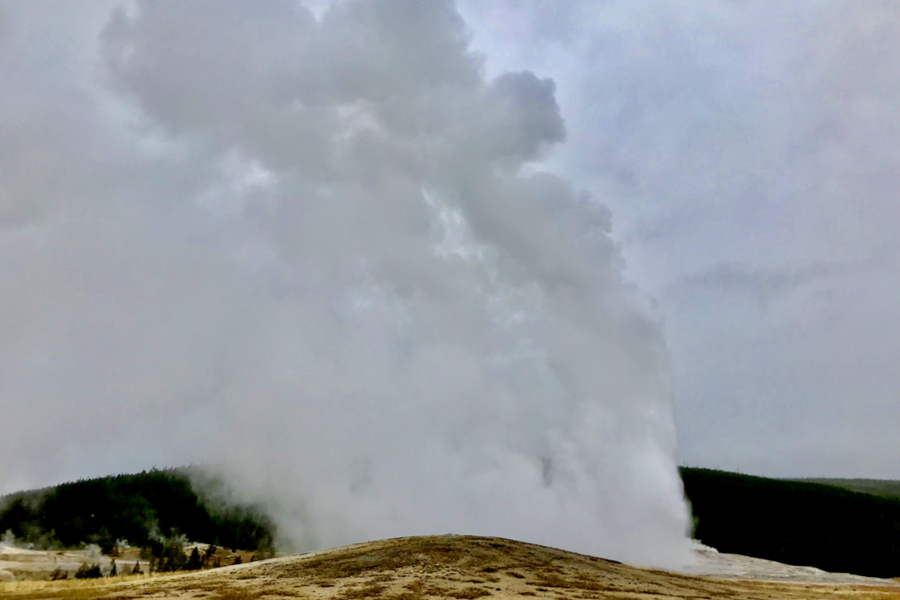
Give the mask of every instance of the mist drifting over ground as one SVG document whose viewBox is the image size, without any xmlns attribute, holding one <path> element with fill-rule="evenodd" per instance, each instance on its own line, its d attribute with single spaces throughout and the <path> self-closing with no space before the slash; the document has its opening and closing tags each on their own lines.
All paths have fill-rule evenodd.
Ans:
<svg viewBox="0 0 900 600">
<path fill-rule="evenodd" d="M 0 329 L 1 483 L 7 489 L 74 473 L 86 462 L 101 470 L 199 461 L 219 464 L 249 498 L 264 499 L 279 520 L 285 544 L 306 549 L 391 536 L 447 532 L 499 535 L 643 563 L 671 564 L 685 558 L 688 515 L 673 457 L 675 442 L 666 354 L 659 326 L 639 292 L 623 280 L 620 254 L 610 235 L 610 216 L 602 204 L 538 164 L 567 135 L 552 81 L 526 70 L 486 79 L 481 57 L 469 50 L 466 27 L 451 1 L 373 0 L 342 2 L 315 16 L 294 1 L 209 1 L 142 1 L 135 4 L 9 3 L 0 5 L 0 66 L 7 91 L 0 99 L 0 280 Z"/>
</svg>

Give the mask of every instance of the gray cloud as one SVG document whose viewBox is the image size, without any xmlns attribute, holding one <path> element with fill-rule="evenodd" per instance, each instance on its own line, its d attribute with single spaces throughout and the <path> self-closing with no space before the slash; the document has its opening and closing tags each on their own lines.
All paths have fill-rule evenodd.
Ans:
<svg viewBox="0 0 900 600">
<path fill-rule="evenodd" d="M 667 289 L 667 293 L 683 298 L 703 294 L 713 294 L 717 293 L 746 295 L 754 299 L 765 310 L 771 301 L 787 294 L 803 285 L 846 269 L 839 265 L 822 263 L 805 265 L 799 268 L 786 267 L 764 268 L 752 268 L 747 265 L 738 263 L 719 263 L 698 273 L 679 277 Z"/>
<path fill-rule="evenodd" d="M 475 31 L 475 46 L 485 52 L 488 70 L 539 68 L 554 78 L 570 135 L 551 163 L 559 172 L 587 185 L 615 213 L 615 231 L 628 265 L 626 273 L 658 298 L 673 364 L 680 455 L 685 461 L 765 474 L 900 477 L 895 457 L 900 450 L 895 432 L 900 425 L 894 371 L 900 337 L 895 308 L 900 274 L 895 257 L 900 253 L 898 188 L 900 129 L 889 108 L 900 101 L 900 17 L 896 3 L 831 0 L 824 2 L 569 2 L 564 11 L 575 19 L 553 20 L 553 35 L 536 32 L 549 9 L 539 3 L 498 1 L 461 3 Z"/>
<path fill-rule="evenodd" d="M 551 80 L 524 69 L 489 77 L 452 2 L 364 0 L 338 3 L 315 17 L 295 2 L 216 2 L 142 1 L 123 7 L 93 6 L 72 26 L 51 11 L 71 3 L 8 3 L 16 58 L 2 67 L 21 82 L 0 100 L 4 127 L 0 280 L 17 282 L 0 290 L 0 396 L 5 417 L 0 422 L 1 482 L 4 489 L 157 464 L 208 462 L 220 465 L 250 498 L 265 498 L 281 521 L 285 542 L 307 548 L 387 536 L 445 531 L 497 534 L 654 564 L 683 561 L 688 516 L 674 462 L 675 442 L 665 350 L 658 322 L 623 276 L 608 209 L 539 164 L 567 134 Z M 40 29 L 46 45 L 36 48 L 27 28 Z"/>
</svg>

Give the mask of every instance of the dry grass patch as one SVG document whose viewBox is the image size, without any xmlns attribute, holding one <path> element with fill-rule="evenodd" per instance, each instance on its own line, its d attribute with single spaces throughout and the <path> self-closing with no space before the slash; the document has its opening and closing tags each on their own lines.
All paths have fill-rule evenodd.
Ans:
<svg viewBox="0 0 900 600">
<path fill-rule="evenodd" d="M 349 588 L 342 591 L 338 598 L 341 600 L 349 600 L 379 597 L 384 591 L 386 586 L 376 585 L 366 585 L 362 587 Z"/>
<path fill-rule="evenodd" d="M 492 595 L 492 593 L 484 588 L 472 587 L 447 592 L 447 596 L 452 598 L 467 599 L 473 599 Z"/>
<path fill-rule="evenodd" d="M 149 575 L 122 575 L 112 578 L 90 579 L 77 579 L 26 581 L 0 584 L 0 597 L 11 600 L 24 600 L 53 599 L 72 600 L 114 598 L 118 600 L 129 600 L 130 596 L 126 590 L 131 591 L 131 585 L 140 582 L 148 582 L 155 576 Z"/>
<path fill-rule="evenodd" d="M 900 600 L 900 586 L 806 585 L 726 580 L 635 568 L 619 563 L 540 546 L 492 538 L 448 536 L 421 538 L 405 538 L 369 543 L 312 554 L 199 573 L 145 577 L 130 582 L 125 579 L 0 584 L 2 600 L 81 599 L 126 600 L 276 600 L 280 598 L 314 598 L 320 600 L 354 600 L 364 598 L 383 600 L 420 600 L 527 597 L 553 599 L 681 600 L 724 597 L 733 600 Z"/>
<path fill-rule="evenodd" d="M 258 592 L 253 592 L 243 588 L 232 588 L 218 592 L 211 596 L 210 595 L 210 600 L 257 600 L 262 595 Z"/>
</svg>

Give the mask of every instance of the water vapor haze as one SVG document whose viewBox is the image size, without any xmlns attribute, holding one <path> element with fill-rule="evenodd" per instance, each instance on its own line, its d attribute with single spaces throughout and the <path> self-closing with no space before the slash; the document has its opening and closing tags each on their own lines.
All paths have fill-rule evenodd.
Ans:
<svg viewBox="0 0 900 600">
<path fill-rule="evenodd" d="M 899 401 L 900 297 L 900 122 L 892 108 L 900 103 L 900 4 L 889 0 L 708 1 L 672 0 L 566 0 L 459 0 L 476 47 L 485 51 L 487 72 L 528 69 L 553 77 L 570 135 L 547 163 L 557 172 L 589 188 L 611 208 L 630 276 L 658 300 L 671 356 L 681 459 L 688 463 L 779 477 L 807 476 L 900 478 L 900 405 Z"/>
<path fill-rule="evenodd" d="M 452 1 L 341 1 L 315 15 L 294 1 L 199 0 L 96 4 L 83 11 L 66 2 L 0 4 L 0 67 L 7 91 L 0 99 L 0 403 L 0 482 L 6 489 L 70 477 L 87 463 L 99 471 L 200 461 L 219 464 L 251 499 L 264 499 L 279 520 L 284 543 L 306 549 L 391 536 L 448 532 L 500 535 L 643 563 L 670 564 L 685 559 L 688 516 L 673 458 L 675 442 L 666 354 L 659 326 L 642 295 L 625 281 L 606 207 L 539 165 L 567 133 L 551 80 L 526 70 L 487 77 Z M 58 9 L 72 20 L 45 18 Z"/>
</svg>

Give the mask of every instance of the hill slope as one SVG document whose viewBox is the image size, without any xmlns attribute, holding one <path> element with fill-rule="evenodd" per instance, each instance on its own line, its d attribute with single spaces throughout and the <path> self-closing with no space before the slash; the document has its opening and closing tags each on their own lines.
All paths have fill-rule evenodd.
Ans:
<svg viewBox="0 0 900 600">
<path fill-rule="evenodd" d="M 860 492 L 892 498 L 896 498 L 900 499 L 900 481 L 892 480 L 862 479 L 844 479 L 815 478 L 811 479 L 798 479 L 794 481 L 816 483 L 840 487 L 852 491 Z"/>
<path fill-rule="evenodd" d="M 416 600 L 436 598 L 575 598 L 653 600 L 704 598 L 811 600 L 828 598 L 900 600 L 900 586 L 804 585 L 761 582 L 719 580 L 632 567 L 624 564 L 537 545 L 497 538 L 462 536 L 433 536 L 393 539 L 196 573 L 123 581 L 0 584 L 0 591 L 11 600 L 42 598 L 97 598 L 118 599 L 163 598 L 231 600 L 290 598 Z"/>
<path fill-rule="evenodd" d="M 865 480 L 837 480 L 843 487 L 808 481 L 777 480 L 706 469 L 681 468 L 681 476 L 696 519 L 695 537 L 718 550 L 791 564 L 812 566 L 828 571 L 880 577 L 900 577 L 900 498 L 888 494 L 896 483 Z M 192 482 L 198 474 L 185 468 L 80 481 L 0 498 L 0 535 L 9 528 L 19 540 L 35 543 L 36 547 L 73 547 L 93 541 L 108 550 L 117 539 L 127 539 L 132 545 L 147 546 L 159 535 L 166 537 L 184 533 L 190 540 L 249 550 L 271 549 L 276 529 L 260 510 L 247 506 L 227 506 L 209 501 L 195 491 Z M 206 490 L 225 484 L 209 479 L 201 487 Z M 882 495 L 853 492 L 847 487 L 877 491 Z"/>
</svg>

